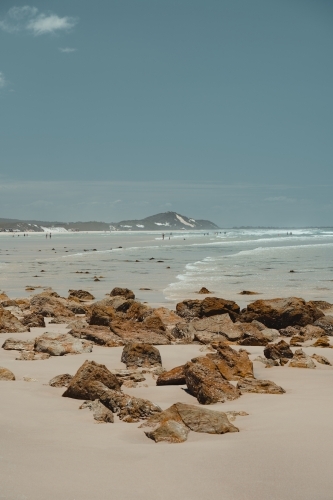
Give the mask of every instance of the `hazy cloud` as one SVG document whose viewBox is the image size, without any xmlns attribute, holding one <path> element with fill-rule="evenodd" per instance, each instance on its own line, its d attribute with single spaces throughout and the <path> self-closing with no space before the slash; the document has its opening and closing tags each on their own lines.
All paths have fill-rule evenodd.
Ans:
<svg viewBox="0 0 333 500">
<path fill-rule="evenodd" d="M 6 84 L 7 83 L 5 78 L 2 72 L 0 72 L 0 89 L 4 87 Z"/>
<path fill-rule="evenodd" d="M 288 203 L 296 201 L 294 198 L 289 198 L 285 196 L 275 196 L 266 198 L 265 197 L 265 201 L 272 202 L 286 202 Z"/>
<path fill-rule="evenodd" d="M 67 48 L 59 48 L 60 52 L 65 53 L 71 53 L 77 51 L 77 49 L 75 48 L 65 47 Z"/>
<path fill-rule="evenodd" d="M 16 33 L 22 31 L 26 31 L 31 33 L 36 36 L 44 34 L 52 34 L 61 31 L 67 31 L 74 27 L 77 23 L 77 19 L 68 16 L 62 17 L 52 13 L 40 13 L 36 7 L 26 6 L 21 7 L 12 7 L 0 22 L 0 28 L 9 33 Z"/>
</svg>

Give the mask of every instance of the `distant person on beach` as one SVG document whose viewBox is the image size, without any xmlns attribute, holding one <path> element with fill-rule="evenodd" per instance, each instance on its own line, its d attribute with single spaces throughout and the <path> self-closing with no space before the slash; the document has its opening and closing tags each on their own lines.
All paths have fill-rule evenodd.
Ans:
<svg viewBox="0 0 333 500">
<path fill-rule="evenodd" d="M 162 233 L 162 239 L 163 241 L 165 236 L 164 233 Z"/>
<path fill-rule="evenodd" d="M 46 237 L 47 239 L 48 235 L 46 232 Z"/>
<path fill-rule="evenodd" d="M 49 236 L 51 240 L 51 235 L 52 237 L 51 232 L 49 235 Z"/>
</svg>

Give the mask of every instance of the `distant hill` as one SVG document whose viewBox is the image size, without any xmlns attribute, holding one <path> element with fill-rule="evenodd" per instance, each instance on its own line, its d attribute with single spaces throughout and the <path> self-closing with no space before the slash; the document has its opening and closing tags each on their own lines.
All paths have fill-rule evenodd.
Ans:
<svg viewBox="0 0 333 500">
<path fill-rule="evenodd" d="M 139 220 L 126 220 L 119 222 L 108 223 L 95 221 L 83 222 L 74 222 L 48 221 L 26 220 L 0 218 L 0 231 L 21 232 L 39 232 L 50 231 L 56 232 L 79 231 L 108 231 L 112 230 L 119 231 L 150 231 L 154 230 L 164 232 L 175 230 L 211 230 L 218 229 L 218 226 L 211 222 L 206 220 L 198 220 L 181 215 L 175 212 L 168 212 L 158 214 Z"/>
</svg>

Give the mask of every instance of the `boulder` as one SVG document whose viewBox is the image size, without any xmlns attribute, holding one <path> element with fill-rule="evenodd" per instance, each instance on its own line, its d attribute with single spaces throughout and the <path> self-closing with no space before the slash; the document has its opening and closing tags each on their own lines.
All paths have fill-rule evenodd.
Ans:
<svg viewBox="0 0 333 500">
<path fill-rule="evenodd" d="M 165 332 L 166 328 L 162 320 L 159 316 L 155 314 L 148 315 L 150 316 L 145 317 L 143 321 L 142 322 L 142 326 L 147 329 L 154 332 L 158 333 L 162 333 Z"/>
<path fill-rule="evenodd" d="M 69 290 L 69 294 L 68 298 L 70 299 L 70 298 L 74 297 L 80 300 L 81 301 L 91 301 L 95 299 L 95 298 L 90 292 L 83 290 Z"/>
<path fill-rule="evenodd" d="M 265 328 L 260 330 L 262 335 L 270 342 L 273 342 L 279 338 L 280 334 L 278 330 L 270 328 Z"/>
<path fill-rule="evenodd" d="M 286 392 L 283 388 L 268 380 L 248 379 L 242 379 L 237 384 L 237 388 L 243 393 L 254 393 L 277 394 L 282 394 Z"/>
<path fill-rule="evenodd" d="M 29 314 L 25 315 L 21 322 L 22 322 L 22 324 L 29 328 L 29 329 L 33 327 L 45 327 L 45 325 L 44 316 L 33 312 Z"/>
<path fill-rule="evenodd" d="M 176 367 L 159 375 L 157 379 L 156 384 L 157 386 L 174 385 L 182 385 L 186 384 L 184 369 L 184 365 L 183 365 Z"/>
<path fill-rule="evenodd" d="M 326 335 L 325 330 L 324 330 L 320 327 L 313 325 L 305 325 L 307 326 L 301 328 L 299 332 L 299 335 L 303 336 L 305 341 L 314 339 L 319 338 Z"/>
<path fill-rule="evenodd" d="M 35 343 L 34 350 L 37 352 L 42 352 L 50 354 L 52 356 L 60 356 L 68 354 L 80 354 L 90 352 L 92 351 L 93 345 L 92 343 L 87 341 L 76 338 L 69 334 L 49 333 L 47 332 L 38 337 L 35 339 Z"/>
<path fill-rule="evenodd" d="M 251 323 L 240 323 L 234 323 L 242 332 L 242 338 L 238 342 L 239 345 L 246 346 L 263 346 L 267 345 L 269 341 L 257 327 Z"/>
<path fill-rule="evenodd" d="M 181 443 L 186 441 L 189 433 L 190 429 L 183 424 L 173 420 L 169 420 L 164 422 L 158 426 L 154 429 L 149 431 L 145 431 L 146 436 L 156 442 Z"/>
<path fill-rule="evenodd" d="M 265 357 L 268 359 L 278 360 L 285 359 L 290 359 L 293 357 L 293 353 L 288 344 L 283 340 L 282 340 L 275 344 L 269 344 L 265 347 L 264 352 Z"/>
<path fill-rule="evenodd" d="M 49 382 L 49 385 L 52 387 L 68 387 L 68 386 L 73 378 L 73 376 L 69 374 L 62 374 L 52 378 Z"/>
<path fill-rule="evenodd" d="M 312 345 L 312 347 L 321 347 L 323 348 L 328 347 L 326 348 L 331 347 L 329 339 L 329 337 L 325 336 L 318 338 Z"/>
<path fill-rule="evenodd" d="M 322 310 L 323 311 L 330 309 L 333 307 L 333 304 L 330 303 L 326 301 L 316 300 L 312 300 L 314 301 L 307 302 L 312 305 L 313 305 L 318 308 Z"/>
<path fill-rule="evenodd" d="M 67 319 L 75 316 L 73 312 L 67 307 L 67 303 L 66 299 L 62 299 L 54 292 L 47 293 L 43 292 L 43 293 L 33 296 L 30 302 L 32 312 L 43 316 L 44 317 L 65 318 Z"/>
<path fill-rule="evenodd" d="M 0 380 L 7 381 L 13 381 L 15 380 L 15 376 L 9 369 L 2 367 L 0 367 Z"/>
<path fill-rule="evenodd" d="M 159 350 L 155 347 L 149 344 L 139 343 L 129 343 L 123 349 L 121 358 L 121 362 L 125 363 L 127 368 L 144 367 L 150 367 L 161 366 L 162 364 L 161 356 Z"/>
<path fill-rule="evenodd" d="M 228 313 L 233 320 L 235 321 L 238 317 L 240 310 L 239 306 L 233 301 L 226 300 L 221 298 L 211 297 L 207 297 L 202 300 L 186 300 L 177 304 L 176 309 L 177 314 L 182 317 L 188 319 L 196 317 L 200 318 L 205 317 L 224 314 Z"/>
<path fill-rule="evenodd" d="M 6 310 L 1 307 L 0 308 L 0 333 L 17 333 L 24 332 L 28 331 L 28 328 L 21 323 L 11 312 Z"/>
<path fill-rule="evenodd" d="M 3 349 L 8 350 L 17 350 L 22 351 L 20 350 L 33 351 L 34 349 L 34 340 L 20 340 L 13 338 L 9 338 L 7 339 L 6 339 L 2 346 Z"/>
<path fill-rule="evenodd" d="M 325 357 L 317 354 L 313 354 L 311 357 L 317 361 L 318 363 L 326 365 L 332 366 L 332 365 L 329 360 Z"/>
<path fill-rule="evenodd" d="M 29 360 L 27 361 L 36 360 L 44 360 L 49 358 L 50 356 L 50 354 L 42 352 L 28 351 L 23 350 L 19 352 L 19 356 L 14 359 L 19 360 Z"/>
<path fill-rule="evenodd" d="M 79 409 L 83 409 L 87 408 L 91 411 L 93 412 L 93 417 L 97 422 L 102 423 L 113 423 L 114 421 L 114 417 L 112 411 L 110 410 L 106 407 L 97 399 L 93 401 L 85 401 L 79 408 Z"/>
<path fill-rule="evenodd" d="M 142 343 L 160 345 L 165 345 L 170 344 L 170 340 L 168 339 L 167 334 L 163 332 L 158 333 L 143 327 L 142 323 L 131 321 L 112 321 L 110 328 L 112 332 L 122 339 L 125 344 L 130 343 Z"/>
<path fill-rule="evenodd" d="M 323 316 L 314 322 L 314 325 L 319 327 L 325 330 L 327 336 L 333 336 L 333 316 L 327 315 L 325 316 Z"/>
<path fill-rule="evenodd" d="M 241 378 L 250 378 L 254 377 L 253 372 L 253 364 L 249 358 L 247 352 L 243 350 L 236 351 L 224 342 L 220 342 L 211 344 L 217 352 L 212 354 L 207 354 L 207 357 L 215 363 L 222 376 L 227 380 L 237 380 Z"/>
<path fill-rule="evenodd" d="M 293 297 L 287 298 L 279 298 L 267 300 L 258 300 L 248 305 L 245 312 L 241 315 L 240 320 L 244 322 L 250 322 L 254 320 L 258 320 L 264 324 L 269 328 L 280 329 L 290 326 L 299 325 L 304 326 L 308 324 L 312 324 L 324 315 L 324 313 L 313 305 L 306 303 L 304 299 Z"/>
<path fill-rule="evenodd" d="M 170 328 L 175 326 L 181 319 L 175 312 L 165 307 L 160 307 L 155 309 L 154 310 L 154 314 L 158 316 L 162 321 L 165 326 Z"/>
<path fill-rule="evenodd" d="M 99 394 L 104 392 L 107 389 L 111 389 L 116 391 L 120 391 L 121 384 L 115 375 L 108 370 L 105 365 L 99 364 L 93 361 L 89 361 L 87 360 L 78 370 L 70 382 L 66 391 L 64 392 L 63 397 L 68 397 L 76 399 L 83 399 L 94 400 L 99 398 Z"/>
<path fill-rule="evenodd" d="M 110 292 L 110 296 L 122 296 L 126 298 L 127 299 L 135 299 L 135 295 L 131 289 L 125 288 L 116 287 Z"/>
<path fill-rule="evenodd" d="M 288 326 L 288 327 L 280 329 L 279 332 L 281 336 L 288 337 L 292 337 L 299 334 L 299 328 L 291 327 L 293 326 Z"/>
<path fill-rule="evenodd" d="M 109 306 L 103 306 L 93 305 L 90 310 L 87 320 L 90 325 L 109 326 L 111 321 L 116 318 L 116 314 L 114 308 Z"/>
<path fill-rule="evenodd" d="M 161 408 L 148 400 L 127 395 L 120 391 L 105 388 L 104 392 L 101 390 L 99 394 L 99 400 L 114 413 L 116 413 L 121 420 L 128 423 L 137 422 L 141 420 L 146 419 L 155 414 L 161 412 Z M 104 384 L 97 383 L 100 387 Z"/>
<path fill-rule="evenodd" d="M 310 356 L 309 356 L 301 349 L 297 349 L 294 354 L 293 359 L 290 361 L 289 365 L 290 367 L 305 368 L 310 368 L 312 369 L 316 367 L 315 363 L 313 361 Z"/>
<path fill-rule="evenodd" d="M 189 322 L 179 322 L 172 331 L 172 334 L 175 338 L 182 339 L 189 343 L 195 340 L 205 344 L 226 339 L 232 341 L 236 341 L 242 338 L 244 333 L 241 327 L 240 327 L 231 321 L 229 314 L 221 314 L 203 318 L 202 319 L 196 318 Z"/>
<path fill-rule="evenodd" d="M 190 394 L 196 397 L 199 403 L 204 404 L 210 404 L 218 402 L 224 402 L 227 400 L 232 400 L 237 398 L 240 396 L 240 392 L 223 377 L 215 362 L 207 357 L 199 357 L 193 359 L 184 366 L 185 380 Z"/>
<path fill-rule="evenodd" d="M 84 315 L 88 312 L 88 308 L 77 299 L 72 298 L 68 300 L 68 304 L 67 306 L 70 311 L 77 315 Z"/>
<path fill-rule="evenodd" d="M 108 347 L 114 347 L 123 346 L 124 344 L 123 340 L 112 332 L 109 327 L 103 326 L 78 324 L 73 326 L 70 330 L 69 333 L 76 337 L 90 341 L 98 345 L 102 345 Z"/>
</svg>

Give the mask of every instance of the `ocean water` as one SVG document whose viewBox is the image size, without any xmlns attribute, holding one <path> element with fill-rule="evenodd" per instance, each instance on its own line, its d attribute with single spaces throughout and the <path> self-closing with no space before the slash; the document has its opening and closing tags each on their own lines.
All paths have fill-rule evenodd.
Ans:
<svg viewBox="0 0 333 500">
<path fill-rule="evenodd" d="M 216 233 L 199 231 L 166 233 L 164 241 L 160 233 L 153 232 L 55 233 L 50 239 L 40 232 L 25 237 L 0 232 L 0 289 L 7 292 L 10 297 L 26 296 L 31 293 L 24 289 L 28 286 L 37 287 L 33 294 L 49 285 L 62 295 L 66 295 L 69 288 L 81 288 L 89 290 L 98 298 L 102 298 L 115 286 L 126 286 L 134 290 L 139 299 L 154 304 L 173 304 L 186 298 L 198 298 L 197 292 L 203 285 L 218 296 L 235 300 L 243 307 L 249 302 L 259 298 L 269 298 L 281 296 L 301 296 L 308 300 L 312 299 L 333 301 L 333 229 L 309 229 L 285 230 L 233 230 L 225 229 Z M 257 292 L 258 296 L 239 295 L 242 290 Z"/>
</svg>

